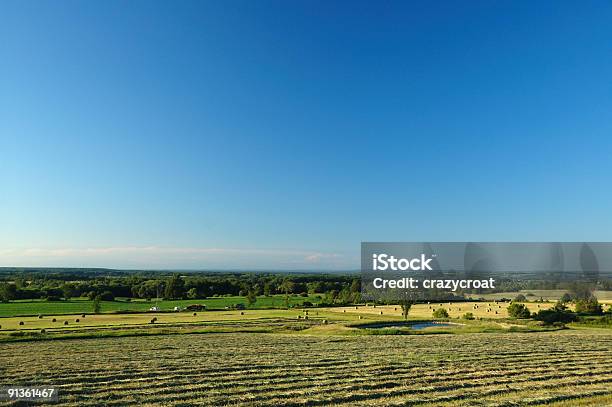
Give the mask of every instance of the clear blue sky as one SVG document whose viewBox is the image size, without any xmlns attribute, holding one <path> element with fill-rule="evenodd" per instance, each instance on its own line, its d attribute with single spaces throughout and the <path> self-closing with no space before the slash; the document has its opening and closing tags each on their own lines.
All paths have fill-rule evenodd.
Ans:
<svg viewBox="0 0 612 407">
<path fill-rule="evenodd" d="M 358 268 L 360 241 L 538 241 L 612 241 L 612 3 L 603 1 L 571 2 L 486 1 L 480 2 L 217 1 L 175 2 L 129 1 L 3 1 L 0 5 L 0 266 L 27 265 L 176 268 L 331 269 Z"/>
</svg>

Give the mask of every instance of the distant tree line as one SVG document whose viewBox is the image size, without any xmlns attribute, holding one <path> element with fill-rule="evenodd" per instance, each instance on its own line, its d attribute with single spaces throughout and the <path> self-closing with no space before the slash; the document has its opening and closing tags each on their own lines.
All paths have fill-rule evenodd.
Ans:
<svg viewBox="0 0 612 407">
<path fill-rule="evenodd" d="M 359 301 L 360 281 L 356 275 L 261 273 L 141 273 L 125 273 L 125 275 L 106 275 L 62 271 L 55 273 L 43 273 L 25 272 L 5 273 L 0 276 L 0 301 L 8 301 L 20 299 L 46 299 L 51 301 L 81 297 L 109 301 L 117 297 L 149 299 L 157 298 L 174 299 L 199 299 L 218 296 L 244 296 L 255 302 L 257 296 L 286 295 L 300 295 L 305 297 L 309 295 L 320 294 L 324 303 L 350 303 Z"/>
</svg>

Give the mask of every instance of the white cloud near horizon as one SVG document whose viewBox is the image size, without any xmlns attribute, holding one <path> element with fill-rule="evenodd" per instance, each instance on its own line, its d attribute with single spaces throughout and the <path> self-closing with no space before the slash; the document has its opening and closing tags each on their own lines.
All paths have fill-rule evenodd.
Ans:
<svg viewBox="0 0 612 407">
<path fill-rule="evenodd" d="M 22 248 L 0 249 L 0 267 L 92 267 L 130 269 L 197 269 L 292 270 L 310 269 L 315 270 L 345 270 L 358 268 L 358 258 L 337 253 L 329 253 L 305 250 L 245 248 L 223 248 L 136 246 L 119 247 L 59 248 Z"/>
</svg>

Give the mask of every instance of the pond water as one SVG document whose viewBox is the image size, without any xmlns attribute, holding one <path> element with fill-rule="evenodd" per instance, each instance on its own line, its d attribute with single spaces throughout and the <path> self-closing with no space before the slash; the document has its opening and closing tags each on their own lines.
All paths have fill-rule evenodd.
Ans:
<svg viewBox="0 0 612 407">
<path fill-rule="evenodd" d="M 407 322 L 399 321 L 394 321 L 390 322 L 379 322 L 367 324 L 363 324 L 358 327 L 364 329 L 399 328 L 403 328 L 407 327 L 415 330 L 419 330 L 432 327 L 439 328 L 455 328 L 460 326 L 463 324 L 426 321 L 419 322 L 417 321 Z"/>
<path fill-rule="evenodd" d="M 444 323 L 424 322 L 422 323 L 415 323 L 411 325 L 410 326 L 411 329 L 419 330 L 420 329 L 424 329 L 429 327 L 446 328 L 450 328 L 457 327 L 460 325 L 458 324 Z"/>
</svg>

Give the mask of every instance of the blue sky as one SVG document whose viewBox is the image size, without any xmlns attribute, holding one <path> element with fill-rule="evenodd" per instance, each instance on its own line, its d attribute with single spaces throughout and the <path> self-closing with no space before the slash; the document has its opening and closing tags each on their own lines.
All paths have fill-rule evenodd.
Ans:
<svg viewBox="0 0 612 407">
<path fill-rule="evenodd" d="M 612 151 L 612 5 L 608 2 L 393 2 L 239 1 L 155 2 L 147 1 L 61 2 L 4 1 L 0 11 L 0 266 L 86 266 L 144 268 L 357 269 L 360 241 L 612 241 L 611 199 Z"/>
</svg>

